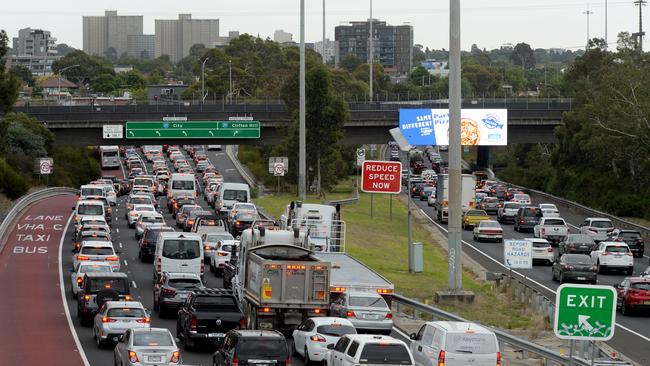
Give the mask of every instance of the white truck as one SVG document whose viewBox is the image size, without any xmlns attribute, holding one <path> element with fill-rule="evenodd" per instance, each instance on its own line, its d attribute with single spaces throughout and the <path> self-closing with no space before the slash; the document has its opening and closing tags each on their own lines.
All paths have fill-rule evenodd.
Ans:
<svg viewBox="0 0 650 366">
<path fill-rule="evenodd" d="M 436 197 L 434 205 L 434 213 L 438 221 L 442 223 L 448 223 L 449 187 L 449 176 L 446 174 L 439 174 L 438 176 L 436 188 Z M 461 179 L 461 187 L 462 191 L 461 202 L 463 213 L 472 208 L 474 208 L 475 202 L 475 188 L 476 184 L 475 177 L 471 174 L 462 174 Z"/>
<path fill-rule="evenodd" d="M 295 228 L 307 234 L 310 248 L 316 252 L 343 252 L 345 249 L 345 222 L 341 220 L 340 205 L 335 206 L 319 204 L 310 204 L 292 201 L 285 209 L 280 218 L 280 228 L 284 230 L 292 230 Z"/>
<path fill-rule="evenodd" d="M 548 240 L 548 241 L 556 244 L 560 242 L 566 238 L 569 232 L 569 229 L 567 224 L 563 218 L 555 217 L 542 217 L 537 225 L 535 225 L 533 229 L 534 233 L 534 237 Z"/>
</svg>

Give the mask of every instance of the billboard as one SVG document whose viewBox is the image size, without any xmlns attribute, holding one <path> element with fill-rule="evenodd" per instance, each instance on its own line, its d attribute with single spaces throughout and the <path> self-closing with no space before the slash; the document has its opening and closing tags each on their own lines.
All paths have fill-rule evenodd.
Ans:
<svg viewBox="0 0 650 366">
<path fill-rule="evenodd" d="M 449 109 L 413 109 L 401 108 L 399 115 L 399 125 L 402 133 L 410 144 L 415 146 L 438 145 L 449 145 Z M 500 146 L 507 146 L 507 109 L 461 109 L 461 145 Z"/>
</svg>

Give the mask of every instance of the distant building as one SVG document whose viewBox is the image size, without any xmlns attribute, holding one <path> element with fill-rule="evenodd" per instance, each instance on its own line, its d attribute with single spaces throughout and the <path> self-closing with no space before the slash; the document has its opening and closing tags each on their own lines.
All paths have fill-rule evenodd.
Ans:
<svg viewBox="0 0 650 366">
<path fill-rule="evenodd" d="M 114 65 L 113 67 L 113 71 L 118 74 L 127 73 L 131 71 L 133 71 L 134 67 L 131 65 Z"/>
<path fill-rule="evenodd" d="M 285 43 L 291 42 L 293 41 L 292 37 L 293 37 L 292 33 L 286 32 L 283 30 L 275 30 L 274 33 L 273 39 L 274 41 L 282 44 Z"/>
<path fill-rule="evenodd" d="M 449 73 L 449 69 L 447 67 L 448 63 L 447 60 L 442 60 L 428 59 L 424 61 L 421 61 L 420 66 L 424 67 L 432 75 L 443 77 L 447 77 Z"/>
<path fill-rule="evenodd" d="M 222 37 L 218 37 L 217 41 L 210 46 L 215 47 L 224 47 L 229 45 L 231 40 L 232 40 L 239 37 L 241 32 L 237 31 L 229 31 L 227 36 Z"/>
<path fill-rule="evenodd" d="M 143 35 L 143 16 L 129 16 L 117 15 L 117 11 L 112 11 L 106 10 L 104 16 L 83 16 L 83 49 L 86 53 L 101 56 L 109 56 L 117 58 L 128 53 L 128 36 L 133 35 Z"/>
<path fill-rule="evenodd" d="M 328 39 L 325 39 L 325 45 L 323 48 L 323 41 L 315 42 L 314 45 L 314 50 L 318 53 L 324 58 L 326 62 L 331 63 L 338 64 L 339 60 L 339 41 L 332 41 Z"/>
<path fill-rule="evenodd" d="M 412 69 L 413 47 L 414 42 L 413 37 L 413 27 L 409 25 L 403 25 L 395 26 L 387 25 L 385 21 L 380 21 L 374 18 L 373 23 L 373 58 L 374 62 L 379 62 L 387 72 L 395 74 L 406 74 Z M 335 39 L 339 44 L 339 56 L 341 59 L 348 55 L 353 55 L 364 62 L 368 62 L 369 56 L 369 21 L 356 21 L 349 24 L 335 27 Z"/>
<path fill-rule="evenodd" d="M 181 84 L 163 84 L 161 85 L 148 85 L 148 99 L 154 101 L 158 101 L 162 103 L 166 101 L 180 100 L 182 93 L 190 86 Z"/>
<path fill-rule="evenodd" d="M 56 49 L 56 38 L 51 36 L 51 32 L 40 29 L 23 28 L 19 30 L 18 37 L 13 37 L 13 53 L 9 64 L 12 66 L 23 66 L 29 69 L 34 77 L 52 75 L 52 64 L 60 58 Z"/>
<path fill-rule="evenodd" d="M 42 81 L 41 85 L 43 90 L 42 91 L 43 97 L 46 99 L 53 99 L 62 100 L 68 99 L 71 97 L 73 90 L 78 89 L 78 86 L 70 81 L 60 76 L 55 77 L 50 77 Z"/>
<path fill-rule="evenodd" d="M 147 60 L 149 59 L 153 59 L 155 55 L 155 35 L 129 35 L 127 38 L 127 53 L 129 57 Z"/>
<path fill-rule="evenodd" d="M 188 56 L 190 48 L 195 44 L 202 44 L 209 48 L 219 41 L 219 19 L 192 19 L 191 14 L 179 14 L 178 19 L 155 19 L 155 57 L 167 54 L 172 62 L 177 62 L 184 57 Z"/>
</svg>

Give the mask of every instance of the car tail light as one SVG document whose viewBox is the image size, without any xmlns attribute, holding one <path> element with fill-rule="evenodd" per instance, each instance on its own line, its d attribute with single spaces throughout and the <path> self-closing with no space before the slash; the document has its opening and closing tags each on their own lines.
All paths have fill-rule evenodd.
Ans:
<svg viewBox="0 0 650 366">
<path fill-rule="evenodd" d="M 322 336 L 319 334 L 315 334 L 310 337 L 310 340 L 316 342 L 326 342 L 326 339 Z"/>
<path fill-rule="evenodd" d="M 569 265 L 563 265 L 562 268 L 568 270 L 572 270 L 573 268 L 573 266 Z"/>
<path fill-rule="evenodd" d="M 552 253 L 553 252 L 553 248 L 552 247 L 548 247 L 547 250 L 547 252 Z"/>
<path fill-rule="evenodd" d="M 239 360 L 237 356 L 234 356 L 231 362 L 231 366 L 239 366 Z"/>
<path fill-rule="evenodd" d="M 629 250 L 626 254 L 626 255 L 631 256 L 633 256 L 633 253 L 630 251 Z"/>
<path fill-rule="evenodd" d="M 520 219 L 520 224 L 524 224 L 525 222 L 525 220 L 524 219 Z"/>
<path fill-rule="evenodd" d="M 246 324 L 247 322 L 245 317 L 242 317 L 239 322 L 239 329 L 244 329 L 246 328 Z"/>
<path fill-rule="evenodd" d="M 346 317 L 356 317 L 356 314 L 352 311 L 347 311 L 346 313 Z"/>
<path fill-rule="evenodd" d="M 496 355 L 497 357 L 496 362 L 496 366 L 501 366 L 501 356 L 500 352 L 497 352 Z"/>
<path fill-rule="evenodd" d="M 151 323 L 151 319 L 148 317 L 144 317 L 146 318 L 137 319 L 136 322 L 139 323 L 149 324 Z"/>
<path fill-rule="evenodd" d="M 130 351 L 128 352 L 129 360 L 131 363 L 135 363 L 139 362 L 139 360 L 135 351 Z"/>
<path fill-rule="evenodd" d="M 197 319 L 196 317 L 192 317 L 190 323 L 190 330 L 196 331 L 197 327 Z"/>
<path fill-rule="evenodd" d="M 172 354 L 171 359 L 170 357 L 170 362 L 174 363 L 178 363 L 180 360 L 180 352 L 178 351 L 174 351 Z"/>
<path fill-rule="evenodd" d="M 149 245 L 149 241 L 145 239 L 142 239 L 142 246 L 147 246 Z"/>
<path fill-rule="evenodd" d="M 132 300 L 132 296 L 130 295 L 125 295 L 125 299 L 126 301 L 130 301 Z"/>
<path fill-rule="evenodd" d="M 83 282 L 83 278 L 81 277 L 77 277 L 77 281 L 76 279 L 77 284 L 81 284 Z"/>
<path fill-rule="evenodd" d="M 602 256 L 607 256 L 610 254 L 608 252 L 604 251 L 603 253 L 602 251 Z"/>
<path fill-rule="evenodd" d="M 163 290 L 161 291 L 163 296 L 175 296 L 176 292 L 177 292 L 176 290 L 172 288 L 165 287 L 161 289 Z"/>
<path fill-rule="evenodd" d="M 385 319 L 392 319 L 393 317 L 392 313 L 387 313 L 385 317 Z"/>
<path fill-rule="evenodd" d="M 108 261 L 119 261 L 119 258 L 116 256 L 110 256 L 105 259 Z"/>
<path fill-rule="evenodd" d="M 442 350 L 439 352 L 438 359 L 438 366 L 445 366 L 445 352 L 446 351 Z"/>
<path fill-rule="evenodd" d="M 218 256 L 219 256 L 223 257 L 228 256 L 229 253 L 225 252 L 218 252 Z"/>
<path fill-rule="evenodd" d="M 101 323 L 112 323 L 117 321 L 118 320 L 108 317 L 102 317 L 101 321 L 103 322 Z"/>
<path fill-rule="evenodd" d="M 86 301 L 89 301 L 91 298 L 91 296 L 89 295 L 85 295 L 83 299 Z"/>
<path fill-rule="evenodd" d="M 291 359 L 289 356 L 285 361 L 285 366 L 291 366 Z"/>
<path fill-rule="evenodd" d="M 78 255 L 77 258 L 78 261 L 89 260 L 89 257 L 87 256 L 82 255 Z"/>
</svg>

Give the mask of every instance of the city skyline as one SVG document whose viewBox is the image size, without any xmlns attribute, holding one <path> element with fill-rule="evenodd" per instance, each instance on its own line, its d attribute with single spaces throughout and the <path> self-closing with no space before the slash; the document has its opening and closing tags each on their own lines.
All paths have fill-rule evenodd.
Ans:
<svg viewBox="0 0 650 366">
<path fill-rule="evenodd" d="M 113 1 L 111 9 L 107 9 L 101 4 L 69 0 L 67 10 L 50 2 L 36 0 L 28 10 L 15 3 L 7 4 L 0 15 L 0 23 L 11 38 L 16 36 L 19 29 L 27 27 L 49 30 L 59 43 L 65 43 L 78 49 L 82 49 L 82 16 L 101 16 L 105 10 L 117 10 L 122 15 L 143 15 L 143 34 L 154 34 L 155 19 L 175 19 L 179 13 L 191 13 L 197 18 L 214 18 L 220 20 L 220 33 L 225 34 L 230 30 L 272 39 L 274 30 L 281 29 L 293 34 L 294 40 L 299 41 L 299 26 L 298 1 L 278 0 L 271 4 L 257 0 L 243 0 L 235 4 L 206 4 L 197 0 L 189 0 L 181 4 L 167 0 L 159 0 L 155 10 L 124 0 Z M 479 0 L 463 0 L 462 5 L 462 48 L 467 50 L 475 43 L 481 48 L 494 49 L 505 43 L 527 42 L 534 48 L 565 48 L 576 50 L 584 47 L 587 37 L 587 15 L 583 14 L 587 7 L 587 2 L 553 0 L 549 1 L 532 0 L 523 2 L 512 0 L 495 0 L 487 6 Z M 433 49 L 448 48 L 448 2 L 433 5 L 424 0 L 410 0 L 408 9 L 396 9 L 395 3 L 385 0 L 373 0 L 373 17 L 393 25 L 408 24 L 414 26 L 414 42 Z M 347 2 L 340 0 L 327 0 L 326 23 L 326 37 L 334 39 L 334 27 L 353 21 L 362 21 L 368 19 L 369 1 Z M 617 1 L 609 0 L 608 42 L 613 45 L 619 32 L 626 31 L 632 33 L 638 31 L 638 9 L 631 0 Z M 316 42 L 322 40 L 322 1 L 306 3 L 306 42 Z M 604 38 L 604 0 L 589 3 L 590 17 L 590 37 Z"/>
</svg>

